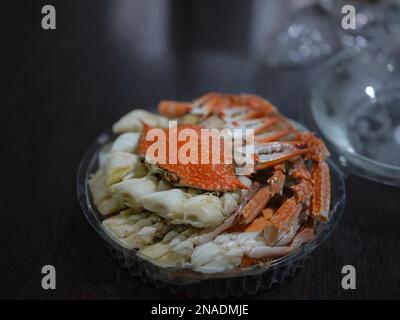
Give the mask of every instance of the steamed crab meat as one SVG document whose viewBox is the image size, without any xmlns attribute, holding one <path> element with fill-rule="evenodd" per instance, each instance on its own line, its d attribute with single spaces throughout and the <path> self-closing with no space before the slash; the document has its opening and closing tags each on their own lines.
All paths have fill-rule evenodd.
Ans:
<svg viewBox="0 0 400 320">
<path fill-rule="evenodd" d="M 105 182 L 106 186 L 110 186 L 123 180 L 128 178 L 142 176 L 147 173 L 145 168 L 137 155 L 125 152 L 112 152 L 108 157 L 104 166 Z"/>
<path fill-rule="evenodd" d="M 217 237 L 213 240 L 204 244 L 197 246 L 193 251 L 191 261 L 191 265 L 197 270 L 208 273 L 228 271 L 232 270 L 240 266 L 244 257 L 257 260 L 274 258 L 286 255 L 296 250 L 303 244 L 309 241 L 313 238 L 314 233 L 312 229 L 306 228 L 301 231 L 291 242 L 289 246 L 278 246 L 274 247 L 266 245 L 264 239 L 259 232 L 237 233 L 224 234 Z"/>
<path fill-rule="evenodd" d="M 143 128 L 143 122 L 153 126 L 158 127 L 168 127 L 168 121 L 165 117 L 157 115 L 141 109 L 136 109 L 125 115 L 118 121 L 114 124 L 113 129 L 114 133 L 135 132 L 141 132 Z"/>
<path fill-rule="evenodd" d="M 118 136 L 112 145 L 111 150 L 111 152 L 122 152 L 133 153 L 137 147 L 140 136 L 140 134 L 136 132 L 127 132 L 129 133 L 124 133 Z"/>
<path fill-rule="evenodd" d="M 170 227 L 158 216 L 149 212 L 143 212 L 131 215 L 121 214 L 117 215 L 103 221 L 103 225 L 105 229 L 116 237 L 122 243 L 128 248 L 141 248 L 146 246 L 153 242 L 157 237 L 159 238 L 166 234 Z"/>
<path fill-rule="evenodd" d="M 151 176 L 147 176 L 142 178 L 134 178 L 126 180 L 116 184 L 112 185 L 109 189 L 110 194 L 115 196 L 119 196 L 123 201 L 126 207 L 133 209 L 135 211 L 139 211 L 143 209 L 142 199 L 147 195 L 152 194 L 156 191 L 157 183 L 157 179 Z"/>
</svg>

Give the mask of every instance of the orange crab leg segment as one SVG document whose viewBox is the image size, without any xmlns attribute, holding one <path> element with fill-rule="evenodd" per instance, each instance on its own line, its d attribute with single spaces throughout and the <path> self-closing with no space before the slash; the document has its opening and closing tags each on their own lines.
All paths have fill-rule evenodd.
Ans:
<svg viewBox="0 0 400 320">
<path fill-rule="evenodd" d="M 264 163 L 261 163 L 257 164 L 255 169 L 257 170 L 261 170 L 269 168 L 281 163 L 293 157 L 304 154 L 308 152 L 308 149 L 298 149 L 300 150 L 295 150 L 285 155 L 277 157 L 276 159 L 268 161 Z"/>
<path fill-rule="evenodd" d="M 281 237 L 281 235 L 290 231 L 290 228 L 293 223 L 298 217 L 302 210 L 302 205 L 293 197 L 286 200 L 283 204 L 267 223 L 267 225 L 264 230 L 264 236 L 268 243 L 272 245 L 276 243 Z"/>
<path fill-rule="evenodd" d="M 312 217 L 320 221 L 325 222 L 328 220 L 330 201 L 330 180 L 329 169 L 328 164 L 324 161 L 316 164 L 315 165 L 312 171 L 312 177 L 314 185 L 314 191 L 313 196 L 311 200 L 311 213 Z"/>
<path fill-rule="evenodd" d="M 254 219 L 249 225 L 239 225 L 239 224 L 230 229 L 229 232 L 249 232 L 262 231 L 268 224 L 268 220 L 273 216 L 274 212 L 272 208 L 267 208 L 262 210 L 261 214 Z"/>
<path fill-rule="evenodd" d="M 275 124 L 279 122 L 279 119 L 275 117 L 270 117 L 272 118 L 267 118 L 265 122 L 254 130 L 254 134 L 256 135 L 261 133 L 263 132 L 270 127 Z"/>
<path fill-rule="evenodd" d="M 255 137 L 255 141 L 258 143 L 263 143 L 275 141 L 292 133 L 296 130 L 293 129 L 288 129 L 290 130 L 284 130 L 276 132 L 265 137 Z"/>
<path fill-rule="evenodd" d="M 296 200 L 300 203 L 305 203 L 306 205 L 309 201 L 313 193 L 313 186 L 311 182 L 307 180 L 303 180 L 290 188 L 294 191 Z"/>
<path fill-rule="evenodd" d="M 268 181 L 268 185 L 260 189 L 252 199 L 246 205 L 242 210 L 241 214 L 239 217 L 239 224 L 243 224 L 246 225 L 252 222 L 265 207 L 272 197 L 276 194 L 281 192 L 285 179 L 285 175 L 281 171 L 277 171 Z"/>
<path fill-rule="evenodd" d="M 248 120 L 256 118 L 264 117 L 268 115 L 272 112 L 273 109 L 263 107 L 259 107 L 249 111 L 239 119 L 244 120 Z"/>
<path fill-rule="evenodd" d="M 172 118 L 180 117 L 187 113 L 191 111 L 192 107 L 191 103 L 174 101 L 164 100 L 158 104 L 158 109 L 159 113 L 167 117 Z"/>
<path fill-rule="evenodd" d="M 257 260 L 246 256 L 243 256 L 241 262 L 241 267 L 247 267 L 253 265 L 257 263 Z"/>
<path fill-rule="evenodd" d="M 242 224 L 247 224 L 254 220 L 255 217 L 264 209 L 266 205 L 269 201 L 271 197 L 271 192 L 270 187 L 266 186 L 261 188 L 251 200 L 252 201 L 248 202 L 242 210 L 241 215 L 239 218 L 239 223 Z"/>
</svg>

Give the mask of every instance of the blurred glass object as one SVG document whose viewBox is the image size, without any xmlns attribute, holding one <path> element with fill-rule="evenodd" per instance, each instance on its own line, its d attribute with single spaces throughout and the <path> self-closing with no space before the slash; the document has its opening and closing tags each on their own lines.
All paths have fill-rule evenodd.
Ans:
<svg viewBox="0 0 400 320">
<path fill-rule="evenodd" d="M 305 116 L 308 122 L 319 130 L 336 151 L 339 162 L 350 167 L 350 171 L 387 184 L 400 185 L 400 42 L 395 37 L 390 39 L 384 49 L 369 47 L 359 52 L 349 49 L 342 52 L 328 61 L 315 77 L 316 81 L 312 85 L 309 103 L 310 108 Z"/>
<path fill-rule="evenodd" d="M 268 5 L 264 6 L 262 13 L 267 21 L 270 17 L 269 29 L 274 30 L 267 35 L 263 42 L 266 46 L 265 51 L 265 60 L 267 64 L 274 67 L 283 66 L 295 66 L 304 65 L 330 55 L 340 47 L 340 43 L 337 36 L 337 28 L 330 17 L 319 7 L 319 1 L 315 0 L 286 0 L 282 1 L 268 1 Z M 256 0 L 256 11 L 258 10 Z"/>
<path fill-rule="evenodd" d="M 333 18 L 339 21 L 344 16 L 341 12 L 343 6 L 348 5 L 354 6 L 356 13 L 356 29 L 340 30 L 340 36 L 342 44 L 346 47 L 350 47 L 357 50 L 360 50 L 369 46 L 379 47 L 385 45 L 387 34 L 394 34 L 400 35 L 400 0 L 320 0 L 321 6 L 329 12 Z"/>
<path fill-rule="evenodd" d="M 384 8 L 385 22 L 387 26 L 388 31 L 391 33 L 395 34 L 400 35 L 400 0 L 389 0 L 385 2 L 384 3 Z"/>
<path fill-rule="evenodd" d="M 339 34 L 342 44 L 346 47 L 350 47 L 354 49 L 359 50 L 371 45 L 379 45 L 382 43 L 382 39 L 386 32 L 385 27 L 385 11 L 383 5 L 385 1 L 377 0 L 321 0 L 320 3 L 323 8 L 337 21 L 341 21 L 344 16 L 341 9 L 346 5 L 350 5 L 354 7 L 356 12 L 356 29 L 340 29 Z"/>
</svg>

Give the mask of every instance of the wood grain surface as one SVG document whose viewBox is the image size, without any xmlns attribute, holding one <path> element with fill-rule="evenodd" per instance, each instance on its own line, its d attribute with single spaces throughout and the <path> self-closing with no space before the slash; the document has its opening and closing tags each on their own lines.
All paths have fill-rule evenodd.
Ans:
<svg viewBox="0 0 400 320">
<path fill-rule="evenodd" d="M 252 1 L 201 1 L 193 1 L 189 4 L 177 1 L 51 1 L 57 11 L 57 29 L 50 31 L 41 30 L 41 7 L 46 3 L 42 1 L 18 1 L 2 6 L 2 101 L 0 110 L 2 146 L 1 168 L 2 174 L 0 228 L 0 298 L 11 299 L 165 299 L 180 298 L 131 276 L 111 258 L 99 237 L 84 218 L 77 200 L 75 182 L 78 165 L 86 149 L 100 133 L 109 127 L 123 114 L 136 107 L 153 110 L 161 98 L 190 99 L 211 90 L 227 92 L 250 92 L 266 96 L 288 116 L 298 119 L 304 107 L 306 91 L 314 66 L 291 70 L 268 69 L 252 52 L 249 38 L 252 31 Z M 329 239 L 318 248 L 303 269 L 283 284 L 251 297 L 257 299 L 376 299 L 400 298 L 400 256 L 400 189 L 375 183 L 351 175 L 346 178 L 347 194 L 346 207 L 342 220 Z M 44 291 L 41 287 L 41 267 L 47 264 L 55 265 L 57 273 L 57 290 Z M 357 271 L 357 289 L 345 291 L 341 287 L 341 267 L 347 264 L 354 265 Z"/>
</svg>

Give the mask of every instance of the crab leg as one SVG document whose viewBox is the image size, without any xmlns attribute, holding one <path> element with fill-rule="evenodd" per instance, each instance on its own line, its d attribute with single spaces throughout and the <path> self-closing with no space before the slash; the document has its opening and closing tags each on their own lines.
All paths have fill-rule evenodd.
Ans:
<svg viewBox="0 0 400 320">
<path fill-rule="evenodd" d="M 263 109 L 265 113 L 276 112 L 276 108 L 268 101 L 256 95 L 250 94 L 241 94 L 239 95 L 228 95 L 228 97 L 232 102 L 235 105 L 245 105 L 251 108 L 258 108 Z"/>
<path fill-rule="evenodd" d="M 307 169 L 303 159 L 301 157 L 297 157 L 290 160 L 293 166 L 294 167 L 290 170 L 289 175 L 294 178 L 301 180 L 306 180 L 312 183 L 312 178 L 311 174 Z"/>
<path fill-rule="evenodd" d="M 312 228 L 305 228 L 296 235 L 289 246 L 278 246 L 274 247 L 270 246 L 257 246 L 252 249 L 246 256 L 253 259 L 259 259 L 272 258 L 286 255 L 292 252 L 297 249 L 303 244 L 311 240 L 314 236 L 314 232 Z"/>
<path fill-rule="evenodd" d="M 269 102 L 258 96 L 246 94 L 236 95 L 223 95 L 215 93 L 210 93 L 194 101 L 192 113 L 206 117 L 207 117 L 211 114 L 218 114 L 229 108 L 246 107 L 247 111 L 243 117 L 243 121 L 257 117 L 265 116 L 273 112 L 276 112 L 276 108 Z"/>
<path fill-rule="evenodd" d="M 175 118 L 183 116 L 186 113 L 190 112 L 195 109 L 199 109 L 209 101 L 220 97 L 220 95 L 216 93 L 209 93 L 197 99 L 192 102 L 181 102 L 169 100 L 163 100 L 159 103 L 158 108 L 159 113 L 170 118 Z"/>
<path fill-rule="evenodd" d="M 315 164 L 312 171 L 312 177 L 314 184 L 314 189 L 313 196 L 311 200 L 311 213 L 312 217 L 320 221 L 325 222 L 328 220 L 329 211 L 330 203 L 330 181 L 329 168 L 325 160 Z"/>
<path fill-rule="evenodd" d="M 281 193 L 284 183 L 285 179 L 285 175 L 281 171 L 277 171 L 268 181 L 268 185 L 260 189 L 254 197 L 246 205 L 242 210 L 239 217 L 239 224 L 243 224 L 246 225 L 252 222 L 265 207 L 272 197 L 277 193 Z"/>
<path fill-rule="evenodd" d="M 292 158 L 308 152 L 307 148 L 297 148 L 297 145 L 301 147 L 305 145 L 296 144 L 289 143 L 285 141 L 286 142 L 270 142 L 261 144 L 249 145 L 238 149 L 238 154 L 244 154 L 248 155 L 249 153 L 254 152 L 253 156 L 255 163 L 255 171 L 266 169 L 277 165 L 283 162 Z M 247 157 L 235 157 L 236 165 L 236 174 L 245 174 L 245 172 L 241 166 L 242 165 L 241 161 Z"/>
<path fill-rule="evenodd" d="M 261 117 L 265 116 L 270 113 L 270 110 L 266 110 L 262 108 L 256 108 L 258 109 L 251 110 L 246 113 L 241 119 L 243 120 L 247 120 Z"/>
<path fill-rule="evenodd" d="M 266 169 L 281 163 L 294 157 L 300 155 L 304 154 L 309 151 L 307 150 L 309 149 L 296 149 L 292 151 L 284 151 L 270 154 L 266 155 L 259 156 L 258 162 L 255 167 L 256 170 L 261 170 Z"/>
<path fill-rule="evenodd" d="M 294 225 L 297 225 L 297 221 L 300 214 L 302 210 L 302 205 L 293 197 L 286 200 L 283 204 L 268 222 L 266 227 L 264 229 L 264 235 L 266 240 L 268 244 L 273 245 L 277 243 L 286 233 L 290 232 L 290 228 Z"/>
<path fill-rule="evenodd" d="M 269 115 L 271 112 L 265 110 L 261 108 L 249 109 L 249 107 L 244 106 L 240 106 L 238 107 L 225 108 L 223 109 L 218 114 L 218 116 L 228 122 L 231 121 L 235 120 L 240 121 L 248 121 L 250 120 L 263 118 Z"/>
<path fill-rule="evenodd" d="M 228 107 L 227 102 L 224 96 L 220 94 L 211 92 L 213 93 L 211 93 L 207 94 L 199 98 L 194 101 L 193 106 L 192 113 L 198 115 L 205 117 L 208 117 L 210 114 L 217 113 L 221 112 L 223 108 Z"/>
<path fill-rule="evenodd" d="M 274 212 L 275 211 L 271 208 L 266 208 L 261 211 L 261 212 L 251 223 L 247 225 L 243 225 L 239 224 L 238 225 L 233 227 L 230 231 L 233 232 L 249 232 L 260 231 L 264 229 L 267 225 L 267 221 L 273 216 Z"/>
<path fill-rule="evenodd" d="M 290 188 L 294 191 L 296 200 L 300 203 L 304 204 L 304 206 L 308 206 L 308 204 L 313 194 L 313 186 L 311 182 L 307 180 L 301 180 L 300 183 L 296 184 Z"/>
<path fill-rule="evenodd" d="M 159 113 L 169 118 L 175 118 L 180 117 L 187 113 L 191 111 L 192 107 L 192 104 L 187 102 L 180 102 L 176 101 L 162 100 L 158 105 L 158 109 Z"/>
<path fill-rule="evenodd" d="M 291 188 L 294 193 L 294 197 L 287 199 L 274 216 L 270 220 L 267 224 L 267 226 L 264 230 L 264 235 L 268 243 L 275 244 L 279 241 L 280 243 L 290 241 L 296 232 L 299 225 L 299 216 L 303 209 L 308 207 L 314 191 L 313 183 L 307 179 L 300 179 L 300 182 L 292 186 Z M 308 176 L 302 171 L 305 167 L 304 162 L 302 160 L 295 162 L 295 167 L 291 170 L 290 175 L 292 177 Z"/>
<path fill-rule="evenodd" d="M 235 212 L 221 223 L 218 227 L 199 236 L 198 244 L 202 244 L 206 242 L 210 241 L 220 234 L 233 226 L 237 221 L 238 216 L 240 215 L 244 206 L 252 200 L 257 193 L 260 188 L 260 184 L 258 182 L 254 182 L 251 186 L 249 191 L 245 197 L 241 205 L 237 208 Z"/>
<path fill-rule="evenodd" d="M 248 120 L 237 120 L 231 121 L 227 123 L 226 127 L 230 129 L 253 129 L 255 135 L 259 134 L 263 132 L 268 128 L 277 123 L 280 120 L 276 117 L 263 117 L 265 118 L 260 118 Z"/>
<path fill-rule="evenodd" d="M 249 110 L 247 107 L 243 106 L 244 107 L 238 107 L 226 108 L 221 111 L 218 115 L 219 117 L 228 122 L 230 121 L 237 120 L 248 120 L 251 118 L 247 118 L 247 113 L 248 115 Z"/>
<path fill-rule="evenodd" d="M 250 224 L 245 226 L 241 225 L 232 228 L 231 232 L 240 232 L 261 231 L 272 224 L 268 221 L 273 217 L 273 210 L 270 208 L 265 208 L 260 215 L 258 210 L 253 213 L 258 214 L 257 217 L 253 216 L 254 221 L 250 222 Z M 294 198 L 297 203 L 301 204 L 301 208 L 308 208 L 310 200 L 313 193 L 313 186 L 311 180 L 311 174 L 309 180 L 301 178 L 299 183 L 291 187 L 294 193 Z M 299 226 L 299 221 L 293 220 L 292 228 L 288 232 L 284 233 L 277 244 L 283 245 L 291 241 L 296 233 Z M 285 177 L 283 173 L 283 165 L 281 164 L 274 167 L 276 171 L 274 176 L 281 174 L 283 178 L 282 184 L 279 186 L 280 190 L 275 190 L 271 192 L 277 194 L 275 193 L 281 192 Z M 294 178 L 296 174 L 303 169 L 303 164 L 305 170 L 305 165 L 303 161 L 296 161 L 297 163 L 294 169 L 291 170 L 290 176 Z M 278 185 L 280 183 L 273 183 L 269 180 L 269 186 Z M 290 210 L 297 210 L 297 207 L 293 206 Z M 278 219 L 278 215 L 273 219 Z M 249 221 L 244 222 L 249 224 Z"/>
<path fill-rule="evenodd" d="M 280 139 L 294 132 L 296 130 L 292 129 L 287 129 L 289 130 L 285 130 L 267 133 L 261 134 L 255 137 L 255 141 L 258 143 L 263 143 L 275 141 Z"/>
</svg>

